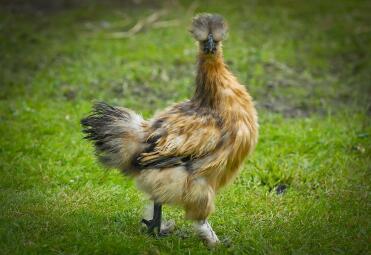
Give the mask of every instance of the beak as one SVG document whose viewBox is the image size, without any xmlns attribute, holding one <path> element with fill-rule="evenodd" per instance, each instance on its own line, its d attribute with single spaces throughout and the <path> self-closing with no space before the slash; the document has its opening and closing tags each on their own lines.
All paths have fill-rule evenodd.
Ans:
<svg viewBox="0 0 371 255">
<path fill-rule="evenodd" d="M 203 49 L 205 53 L 215 53 L 216 49 L 216 44 L 213 38 L 213 35 L 211 34 L 209 34 L 207 40 L 204 41 L 204 47 Z"/>
</svg>

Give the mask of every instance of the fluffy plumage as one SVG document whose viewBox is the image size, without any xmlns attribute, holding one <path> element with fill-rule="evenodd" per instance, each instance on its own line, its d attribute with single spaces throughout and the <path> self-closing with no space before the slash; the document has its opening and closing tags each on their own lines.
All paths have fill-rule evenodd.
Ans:
<svg viewBox="0 0 371 255">
<path fill-rule="evenodd" d="M 142 141 L 145 139 L 145 131 L 146 123 L 141 116 L 130 110 L 125 108 L 108 106 L 106 103 L 101 102 L 94 105 L 93 111 L 91 115 L 81 120 L 81 123 L 84 128 L 83 131 L 86 135 L 85 138 L 94 142 L 97 156 L 100 162 L 108 167 L 117 168 L 121 169 L 124 172 L 129 173 L 133 170 L 131 161 L 134 154 L 146 148 Z"/>
<path fill-rule="evenodd" d="M 110 167 L 115 167 L 136 178 L 138 188 L 146 193 L 155 201 L 159 203 L 175 204 L 183 206 L 186 212 L 186 217 L 193 220 L 205 220 L 214 209 L 214 198 L 217 191 L 231 181 L 238 174 L 239 168 L 246 156 L 252 152 L 257 142 L 258 134 L 257 114 L 252 99 L 246 90 L 229 70 L 223 60 L 221 41 L 226 33 L 226 24 L 220 15 L 202 14 L 194 18 L 191 32 L 200 45 L 199 49 L 195 94 L 190 100 L 172 106 L 158 114 L 148 121 L 143 120 L 140 116 L 128 109 L 109 106 L 102 103 L 95 105 L 93 114 L 81 121 L 88 139 L 94 141 L 97 152 L 103 163 Z M 211 33 L 217 51 L 206 53 L 203 49 L 204 41 Z"/>
<path fill-rule="evenodd" d="M 198 41 L 205 41 L 210 33 L 211 34 L 212 34 L 215 41 L 221 41 L 226 38 L 228 27 L 222 16 L 221 16 L 217 14 L 211 14 L 205 13 L 203 14 L 196 15 L 193 19 L 192 24 L 190 31 L 195 39 Z"/>
</svg>

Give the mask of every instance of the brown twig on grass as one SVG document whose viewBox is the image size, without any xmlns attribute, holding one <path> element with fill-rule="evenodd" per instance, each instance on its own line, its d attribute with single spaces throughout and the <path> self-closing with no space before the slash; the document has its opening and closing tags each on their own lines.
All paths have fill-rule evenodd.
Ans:
<svg viewBox="0 0 371 255">
<path fill-rule="evenodd" d="M 199 6 L 198 2 L 196 1 L 195 1 L 191 3 L 186 12 L 186 17 L 193 16 L 195 11 Z"/>
<path fill-rule="evenodd" d="M 152 24 L 152 27 L 157 28 L 163 28 L 168 27 L 177 26 L 181 23 L 180 22 L 179 20 L 165 20 L 163 21 L 158 21 Z"/>
<path fill-rule="evenodd" d="M 120 39 L 121 38 L 127 38 L 131 37 L 136 34 L 142 30 L 147 26 L 149 26 L 157 21 L 161 16 L 165 14 L 165 10 L 160 10 L 150 15 L 144 19 L 139 20 L 132 28 L 127 31 L 111 33 L 110 36 L 112 38 Z"/>
</svg>

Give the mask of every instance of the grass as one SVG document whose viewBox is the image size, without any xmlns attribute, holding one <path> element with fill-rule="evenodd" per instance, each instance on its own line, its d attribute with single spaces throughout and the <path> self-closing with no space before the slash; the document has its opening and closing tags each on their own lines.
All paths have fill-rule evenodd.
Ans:
<svg viewBox="0 0 371 255">
<path fill-rule="evenodd" d="M 206 254 L 210 252 L 192 233 L 190 223 L 183 219 L 182 210 L 165 207 L 165 217 L 175 219 L 179 227 L 173 236 L 159 239 L 140 233 L 139 222 L 144 200 L 131 181 L 115 171 L 103 171 L 94 158 L 92 148 L 82 137 L 79 120 L 89 112 L 93 101 L 100 100 L 132 108 L 149 118 L 155 111 L 191 96 L 193 87 L 196 46 L 186 30 L 194 7 L 196 12 L 220 12 L 230 23 L 230 35 L 224 46 L 225 57 L 232 70 L 248 88 L 257 102 L 261 126 L 259 143 L 255 153 L 244 165 L 242 173 L 235 183 L 222 191 L 216 201 L 217 209 L 210 220 L 224 244 L 213 253 L 219 254 L 368 254 L 370 235 L 370 134 L 371 54 L 370 3 L 366 1 L 279 1 L 213 2 L 207 0 L 197 4 L 185 1 L 127 3 L 121 4 L 114 1 L 76 4 L 60 1 L 47 4 L 39 0 L 30 6 L 19 1 L 4 3 L 0 11 L 0 159 L 0 254 Z M 168 9 L 163 20 L 178 19 L 179 26 L 145 30 L 128 39 L 111 39 L 111 33 L 131 28 L 139 20 L 160 9 Z M 288 188 L 279 196 L 275 190 L 280 184 Z"/>
</svg>

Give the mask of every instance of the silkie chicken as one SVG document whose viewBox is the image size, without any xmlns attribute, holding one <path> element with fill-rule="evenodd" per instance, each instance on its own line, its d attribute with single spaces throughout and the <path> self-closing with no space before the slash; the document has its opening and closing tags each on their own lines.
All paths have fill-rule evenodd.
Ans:
<svg viewBox="0 0 371 255">
<path fill-rule="evenodd" d="M 92 114 L 81 121 L 85 138 L 94 142 L 98 158 L 106 166 L 119 169 L 125 174 L 135 178 L 138 189 L 148 195 L 151 202 L 149 215 L 141 221 L 147 225 L 149 233 L 165 233 L 172 224 L 161 224 L 162 204 L 178 205 L 184 208 L 186 218 L 193 221 L 196 233 L 211 247 L 220 242 L 207 220 L 214 209 L 214 199 L 217 192 L 235 178 L 243 161 L 255 148 L 258 136 L 257 113 L 251 97 L 243 85 L 239 83 L 223 61 L 222 42 L 227 32 L 227 26 L 223 18 L 216 14 L 200 14 L 193 18 L 191 33 L 198 42 L 199 48 L 195 91 L 192 99 L 174 105 L 156 115 L 151 120 L 145 120 L 130 109 L 110 106 L 104 103 L 95 104 Z"/>
</svg>

